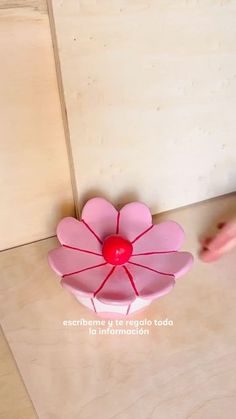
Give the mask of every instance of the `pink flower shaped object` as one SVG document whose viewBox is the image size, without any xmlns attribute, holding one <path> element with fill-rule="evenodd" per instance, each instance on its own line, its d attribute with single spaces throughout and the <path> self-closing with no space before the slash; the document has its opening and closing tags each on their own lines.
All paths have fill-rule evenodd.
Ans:
<svg viewBox="0 0 236 419">
<path fill-rule="evenodd" d="M 83 208 L 81 222 L 72 217 L 67 217 L 61 220 L 57 228 L 57 236 L 62 246 L 49 252 L 49 264 L 56 273 L 62 277 L 61 285 L 72 293 L 83 304 L 97 313 L 110 316 L 112 312 L 121 315 L 127 315 L 143 308 L 159 297 L 168 293 L 174 286 L 177 278 L 186 273 L 192 265 L 193 259 L 191 253 L 178 251 L 184 240 L 184 233 L 181 227 L 174 221 L 165 221 L 159 224 L 152 224 L 152 218 L 149 208 L 144 204 L 137 202 L 133 202 L 126 205 L 118 212 L 111 203 L 102 198 L 94 198 L 89 200 Z"/>
</svg>

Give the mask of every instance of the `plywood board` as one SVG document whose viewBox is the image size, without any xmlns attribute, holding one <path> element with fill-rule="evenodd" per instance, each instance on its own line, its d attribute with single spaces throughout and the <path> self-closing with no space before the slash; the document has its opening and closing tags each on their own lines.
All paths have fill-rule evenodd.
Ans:
<svg viewBox="0 0 236 419">
<path fill-rule="evenodd" d="M 153 303 L 149 309 L 138 315 L 133 319 L 168 319 L 173 321 L 173 327 L 151 327 L 149 335 L 126 335 L 121 336 L 103 335 L 89 336 L 87 328 L 63 327 L 63 320 L 98 319 L 60 287 L 57 278 L 47 265 L 46 255 L 57 243 L 53 238 L 0 253 L 1 284 L 0 317 L 3 329 L 36 410 L 40 419 L 93 419 L 129 419 L 133 417 L 139 419 L 223 419 L 227 410 L 227 419 L 235 419 L 236 401 L 235 397 L 236 387 L 235 374 L 236 362 L 235 349 L 236 341 L 235 318 L 236 314 L 235 253 L 229 254 L 214 264 L 204 264 L 198 260 L 199 236 L 214 228 L 216 222 L 227 220 L 236 210 L 236 196 L 228 196 L 162 215 L 161 219 L 169 218 L 181 222 L 186 232 L 187 238 L 184 248 L 195 253 L 195 263 L 193 268 L 177 285 L 171 293 Z"/>
<path fill-rule="evenodd" d="M 73 201 L 67 152 L 63 127 L 50 31 L 50 27 L 47 13 L 46 0 L 19 1 L 6 1 L 0 0 L 0 52 L 1 56 L 0 79 L 0 190 L 1 197 L 0 210 L 0 250 L 54 235 L 57 222 L 63 215 L 72 214 L 74 205 Z"/>
<path fill-rule="evenodd" d="M 13 357 L 9 347 L 6 341 L 1 329 L 0 330 L 0 419 L 36 419 L 36 415 L 29 397 L 27 393 L 16 366 L 15 361 Z"/>
<path fill-rule="evenodd" d="M 146 202 L 155 213 L 235 191 L 236 143 L 235 137 L 236 127 L 235 111 L 236 102 L 236 1 L 154 0 L 79 1 L 75 0 L 50 0 L 52 25 L 55 30 L 55 42 L 59 56 L 75 171 L 80 206 L 86 197 L 100 193 L 118 203 L 125 202 L 130 195 Z"/>
</svg>

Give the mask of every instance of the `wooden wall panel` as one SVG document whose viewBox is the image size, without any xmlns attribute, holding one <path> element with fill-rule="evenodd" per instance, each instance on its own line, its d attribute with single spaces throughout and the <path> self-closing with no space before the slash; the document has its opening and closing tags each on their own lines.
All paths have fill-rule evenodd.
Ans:
<svg viewBox="0 0 236 419">
<path fill-rule="evenodd" d="M 55 68 L 46 0 L 32 0 L 4 1 L 0 0 L 0 53 L 1 57 L 0 76 L 0 189 L 1 196 L 0 211 L 0 249 L 3 249 L 51 236 L 55 233 L 55 227 L 58 220 L 61 216 L 73 213 L 73 201 L 66 145 L 63 127 Z"/>
<path fill-rule="evenodd" d="M 224 0 L 175 0 L 171 1 L 161 0 L 97 0 L 50 0 L 52 25 L 54 25 L 61 70 L 78 194 L 80 205 L 87 196 L 100 192 L 118 203 L 134 197 L 141 199 L 151 206 L 154 213 L 234 191 L 236 183 L 235 175 L 236 159 L 235 145 L 236 119 L 236 1 Z"/>
</svg>

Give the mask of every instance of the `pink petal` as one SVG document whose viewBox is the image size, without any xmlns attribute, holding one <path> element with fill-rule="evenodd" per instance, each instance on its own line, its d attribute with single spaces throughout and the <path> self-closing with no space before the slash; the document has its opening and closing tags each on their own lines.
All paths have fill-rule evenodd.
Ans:
<svg viewBox="0 0 236 419">
<path fill-rule="evenodd" d="M 97 254 L 101 254 L 101 244 L 90 230 L 86 226 L 84 223 L 72 217 L 66 217 L 60 221 L 57 227 L 57 235 L 58 239 L 62 245 L 65 245 L 97 253 Z"/>
<path fill-rule="evenodd" d="M 186 252 L 174 252 L 172 253 L 165 253 L 161 254 L 149 255 L 137 256 L 131 257 L 127 265 L 128 269 L 130 262 L 140 265 L 144 266 L 149 269 L 152 269 L 160 273 L 165 274 L 173 274 L 176 278 L 181 276 L 187 272 L 190 268 L 193 262 L 193 257 L 190 253 Z"/>
<path fill-rule="evenodd" d="M 104 303 L 108 304 L 112 303 L 118 305 L 123 305 L 131 302 L 135 300 L 136 296 L 135 292 L 129 279 L 123 267 L 116 267 L 112 274 L 100 288 L 95 295 L 98 300 Z"/>
<path fill-rule="evenodd" d="M 85 205 L 82 212 L 82 219 L 87 225 L 99 238 L 102 242 L 106 236 L 116 233 L 117 220 L 118 216 L 118 212 L 111 203 L 106 200 L 102 198 L 93 198 L 88 201 Z"/>
<path fill-rule="evenodd" d="M 62 275 L 66 275 L 85 269 L 98 265 L 105 263 L 104 257 L 86 253 L 82 253 L 76 250 L 68 249 L 68 248 L 61 247 L 51 250 L 48 255 L 48 260 L 51 267 L 57 274 Z"/>
<path fill-rule="evenodd" d="M 148 207 L 141 203 L 137 202 L 133 202 L 126 205 L 120 210 L 119 223 L 119 227 L 118 232 L 132 242 L 136 238 L 142 233 L 146 230 L 151 227 L 152 223 L 152 216 Z"/>
<path fill-rule="evenodd" d="M 157 252 L 174 251 L 178 250 L 181 246 L 184 240 L 184 231 L 180 225 L 173 221 L 166 221 L 159 224 L 155 225 L 147 232 L 139 238 L 133 243 L 133 254 L 140 253 Z"/>
<path fill-rule="evenodd" d="M 93 296 L 96 291 L 101 285 L 105 279 L 113 269 L 109 264 L 102 266 L 76 274 L 64 277 L 61 281 L 61 285 L 65 288 L 67 288 L 70 292 L 85 295 L 89 297 L 93 297 Z"/>
<path fill-rule="evenodd" d="M 129 264 L 128 270 L 132 276 L 134 281 L 140 297 L 146 299 L 153 299 L 164 295 L 171 291 L 175 284 L 174 276 L 168 275 L 163 275 L 143 268 L 138 266 Z"/>
</svg>

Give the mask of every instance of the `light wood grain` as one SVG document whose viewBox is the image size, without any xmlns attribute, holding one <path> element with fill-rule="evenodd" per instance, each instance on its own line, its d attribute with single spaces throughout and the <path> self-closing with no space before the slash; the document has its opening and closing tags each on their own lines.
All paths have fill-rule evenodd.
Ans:
<svg viewBox="0 0 236 419">
<path fill-rule="evenodd" d="M 32 404 L 22 381 L 16 366 L 15 362 L 8 345 L 5 339 L 1 329 L 0 330 L 0 419 L 36 419 L 36 415 L 32 406 Z"/>
<path fill-rule="evenodd" d="M 56 239 L 50 239 L 0 253 L 1 286 L 0 317 L 4 331 L 40 419 L 91 419 L 95 417 L 99 419 L 187 419 L 234 419 L 236 406 L 236 384 L 235 377 L 236 359 L 235 352 L 236 338 L 235 321 L 236 317 L 235 252 L 214 264 L 203 264 L 197 258 L 200 236 L 215 227 L 215 222 L 223 221 L 236 212 L 236 196 L 232 195 L 161 215 L 161 219 L 170 218 L 182 223 L 186 232 L 187 238 L 184 248 L 193 252 L 196 257 L 192 271 L 179 281 L 174 291 L 152 304 L 146 312 L 138 315 L 134 319 L 173 319 L 174 327 L 152 328 L 149 336 L 89 336 L 87 330 L 62 326 L 63 319 L 96 319 L 91 313 L 59 286 L 58 279 L 48 266 L 46 260 L 47 252 L 56 245 Z"/>
<path fill-rule="evenodd" d="M 79 207 L 87 197 L 97 193 L 103 194 L 119 204 L 133 196 L 147 203 L 155 213 L 227 193 L 235 190 L 236 144 L 235 139 L 236 123 L 234 111 L 236 104 L 236 1 L 154 0 L 101 1 L 51 0 L 51 21 L 55 31 L 61 70 L 79 202 Z"/>
<path fill-rule="evenodd" d="M 0 49 L 1 57 L 0 78 L 1 82 L 0 93 L 0 129 L 1 133 L 0 148 L 0 188 L 1 198 L 0 221 L 0 250 L 54 235 L 57 222 L 63 215 L 73 214 L 73 201 L 67 153 L 62 120 L 48 16 L 47 11 L 46 0 L 20 1 L 0 1 Z"/>
</svg>

